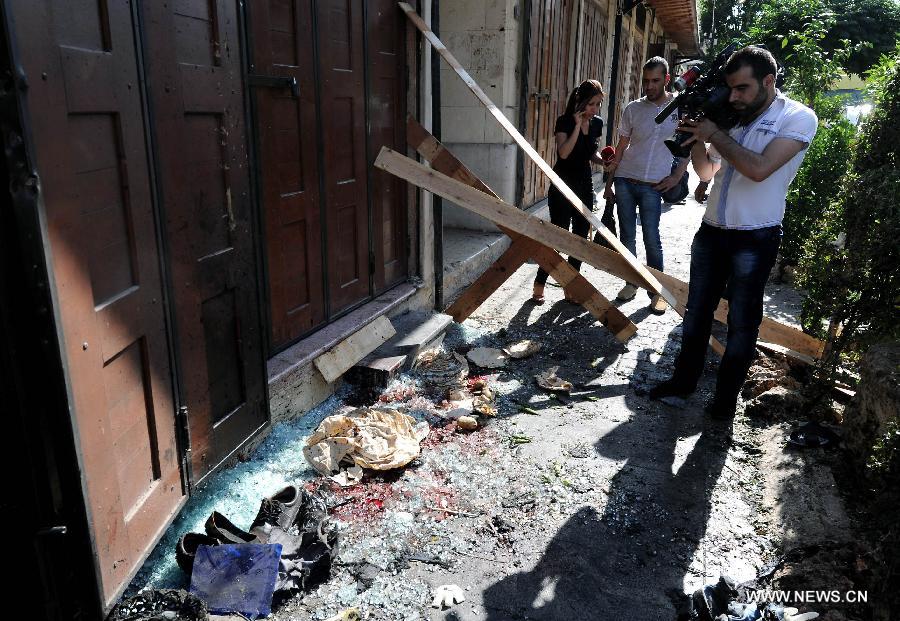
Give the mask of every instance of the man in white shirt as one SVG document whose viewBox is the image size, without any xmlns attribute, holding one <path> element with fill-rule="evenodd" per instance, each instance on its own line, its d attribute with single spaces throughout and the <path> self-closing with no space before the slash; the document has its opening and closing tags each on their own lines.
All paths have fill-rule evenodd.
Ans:
<svg viewBox="0 0 900 621">
<path fill-rule="evenodd" d="M 682 346 L 672 378 L 651 389 L 649 397 L 686 396 L 694 391 L 702 373 L 714 311 L 726 289 L 729 302 L 727 346 L 718 371 L 715 397 L 707 406 L 707 412 L 715 418 L 729 419 L 734 415 L 737 398 L 753 358 L 762 315 L 764 287 L 779 250 L 787 191 L 815 134 L 818 120 L 811 109 L 782 95 L 775 87 L 777 64 L 768 50 L 752 46 L 736 51 L 725 65 L 726 82 L 730 89 L 729 103 L 740 115 L 739 125 L 727 131 L 708 119 L 682 121 L 680 129 L 693 135 L 691 153 L 694 168 L 703 180 L 715 175 L 702 224 L 692 243 L 689 294 L 683 322 Z"/>
<path fill-rule="evenodd" d="M 663 271 L 663 254 L 659 228 L 662 193 L 678 184 L 688 164 L 687 158 L 683 158 L 673 173 L 673 155 L 664 144 L 664 140 L 672 135 L 678 123 L 676 110 L 662 123 L 655 123 L 655 117 L 674 97 L 665 90 L 670 78 L 667 61 L 661 57 L 653 57 L 643 65 L 642 84 L 645 96 L 628 104 L 623 111 L 618 129 L 619 139 L 614 160 L 607 168 L 609 172 L 604 197 L 608 199 L 615 197 L 622 243 L 635 255 L 636 249 L 636 219 L 639 212 L 647 262 L 650 267 Z M 627 301 L 634 297 L 638 288 L 627 282 L 617 296 L 618 300 Z M 651 299 L 650 310 L 657 314 L 665 313 L 666 305 L 661 296 L 656 295 Z M 611 187 L 615 183 L 615 193 Z"/>
</svg>

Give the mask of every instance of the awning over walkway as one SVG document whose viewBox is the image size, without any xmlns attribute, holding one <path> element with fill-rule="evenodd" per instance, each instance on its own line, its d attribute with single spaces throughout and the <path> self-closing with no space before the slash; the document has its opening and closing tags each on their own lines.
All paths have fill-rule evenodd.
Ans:
<svg viewBox="0 0 900 621">
<path fill-rule="evenodd" d="M 699 53 L 698 17 L 696 0 L 645 0 L 645 4 L 655 9 L 657 18 L 662 25 L 667 37 L 675 41 L 681 53 L 687 55 Z"/>
</svg>

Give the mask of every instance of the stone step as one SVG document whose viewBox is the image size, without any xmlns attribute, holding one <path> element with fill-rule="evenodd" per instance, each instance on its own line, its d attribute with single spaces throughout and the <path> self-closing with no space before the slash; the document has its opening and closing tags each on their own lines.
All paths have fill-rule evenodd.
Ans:
<svg viewBox="0 0 900 621">
<path fill-rule="evenodd" d="M 410 368 L 416 357 L 423 350 L 439 346 L 443 339 L 445 331 L 453 320 L 449 315 L 419 311 L 411 311 L 390 320 L 396 330 L 396 335 L 379 347 L 349 370 L 345 378 L 349 382 L 367 387 L 384 388 L 397 374 Z"/>
</svg>

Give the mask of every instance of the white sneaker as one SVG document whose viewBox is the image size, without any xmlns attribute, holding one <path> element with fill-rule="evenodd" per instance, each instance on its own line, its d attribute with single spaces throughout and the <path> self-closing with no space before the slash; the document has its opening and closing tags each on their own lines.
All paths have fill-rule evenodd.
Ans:
<svg viewBox="0 0 900 621">
<path fill-rule="evenodd" d="M 653 297 L 649 306 L 651 313 L 655 314 L 660 315 L 664 314 L 668 306 L 668 305 L 661 295 L 657 294 L 653 296 Z"/>
<path fill-rule="evenodd" d="M 619 292 L 616 297 L 617 300 L 622 301 L 628 301 L 634 298 L 637 292 L 637 287 L 627 282 L 626 284 Z"/>
</svg>

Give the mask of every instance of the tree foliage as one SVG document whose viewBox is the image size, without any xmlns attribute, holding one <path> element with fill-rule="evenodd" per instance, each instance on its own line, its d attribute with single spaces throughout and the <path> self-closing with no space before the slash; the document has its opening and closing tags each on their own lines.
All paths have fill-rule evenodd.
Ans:
<svg viewBox="0 0 900 621">
<path fill-rule="evenodd" d="M 841 63 L 842 68 L 850 73 L 862 74 L 878 62 L 880 57 L 891 52 L 900 38 L 900 4 L 895 0 L 767 0 L 754 11 L 746 32 L 750 41 L 766 44 L 783 63 L 786 56 L 794 51 L 792 41 L 785 49 L 781 48 L 782 38 L 791 31 L 802 32 L 811 19 L 829 14 L 835 17 L 822 38 L 821 46 L 825 53 L 829 54 L 844 47 L 843 41 L 851 41 L 851 51 Z"/>
<path fill-rule="evenodd" d="M 843 115 L 843 101 L 836 98 L 824 98 L 820 96 L 815 105 L 821 123 L 814 139 L 809 146 L 801 167 L 788 192 L 783 223 L 784 235 L 780 249 L 782 265 L 796 265 L 803 255 L 804 245 L 821 227 L 830 225 L 822 222 L 827 207 L 836 199 L 851 156 L 851 146 L 856 134 L 856 129 Z M 834 230 L 833 235 L 837 238 L 838 232 Z"/>
<path fill-rule="evenodd" d="M 875 106 L 857 138 L 847 173 L 844 177 L 838 199 L 823 207 L 823 213 L 804 249 L 804 255 L 799 265 L 800 284 L 809 291 L 803 315 L 804 328 L 821 335 L 823 325 L 828 321 L 843 328 L 831 344 L 830 353 L 823 364 L 822 372 L 833 371 L 844 360 L 857 356 L 875 342 L 900 339 L 900 194 L 900 53 L 882 59 L 881 87 L 875 94 Z"/>
</svg>

